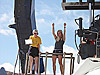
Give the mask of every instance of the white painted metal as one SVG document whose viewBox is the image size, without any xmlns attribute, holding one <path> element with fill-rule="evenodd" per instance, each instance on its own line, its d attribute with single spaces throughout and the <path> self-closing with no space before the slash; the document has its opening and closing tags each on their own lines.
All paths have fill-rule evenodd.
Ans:
<svg viewBox="0 0 100 75">
<path fill-rule="evenodd" d="M 75 71 L 73 75 L 85 75 L 90 72 L 97 68 L 98 67 L 100 67 L 100 58 L 87 58 L 87 60 L 86 58 L 82 64 L 81 63 L 79 68 L 76 72 Z"/>
</svg>

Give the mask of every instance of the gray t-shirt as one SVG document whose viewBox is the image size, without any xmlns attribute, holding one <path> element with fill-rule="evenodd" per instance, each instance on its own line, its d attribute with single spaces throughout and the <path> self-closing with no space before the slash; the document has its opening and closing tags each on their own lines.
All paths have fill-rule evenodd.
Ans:
<svg viewBox="0 0 100 75">
<path fill-rule="evenodd" d="M 64 40 L 60 39 L 59 41 L 56 41 L 55 45 L 55 49 L 59 49 L 63 50 L 63 48 Z"/>
</svg>

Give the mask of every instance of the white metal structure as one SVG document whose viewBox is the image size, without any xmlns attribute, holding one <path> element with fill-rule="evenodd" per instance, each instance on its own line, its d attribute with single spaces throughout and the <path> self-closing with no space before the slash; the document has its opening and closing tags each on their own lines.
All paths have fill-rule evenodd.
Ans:
<svg viewBox="0 0 100 75">
<path fill-rule="evenodd" d="M 88 58 L 84 60 L 84 62 L 82 64 L 81 63 L 79 69 L 76 72 L 75 71 L 73 75 L 90 75 L 89 73 L 92 72 L 93 73 L 93 71 L 94 71 L 98 69 L 100 70 L 100 58 Z M 91 75 L 93 75 L 92 73 Z M 96 74 L 96 75 L 98 75 Z M 99 73 L 100 73 L 100 72 Z M 99 75 L 100 75 L 100 74 Z"/>
</svg>

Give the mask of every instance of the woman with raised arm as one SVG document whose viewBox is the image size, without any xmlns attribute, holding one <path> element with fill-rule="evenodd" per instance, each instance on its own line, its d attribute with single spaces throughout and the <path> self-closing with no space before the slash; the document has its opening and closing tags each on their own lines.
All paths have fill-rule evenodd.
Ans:
<svg viewBox="0 0 100 75">
<path fill-rule="evenodd" d="M 66 27 L 66 23 L 64 23 L 64 33 L 63 35 L 62 30 L 58 30 L 57 33 L 57 35 L 55 34 L 54 29 L 54 22 L 52 25 L 52 29 L 53 35 L 55 39 L 56 43 L 55 41 L 55 49 L 54 47 L 53 53 L 63 53 L 63 47 L 65 40 Z M 63 75 L 63 70 L 62 59 L 63 55 L 57 55 L 53 54 L 52 58 L 53 64 L 53 69 L 54 75 L 56 75 L 56 59 L 58 56 L 58 59 L 60 67 L 61 75 Z"/>
</svg>

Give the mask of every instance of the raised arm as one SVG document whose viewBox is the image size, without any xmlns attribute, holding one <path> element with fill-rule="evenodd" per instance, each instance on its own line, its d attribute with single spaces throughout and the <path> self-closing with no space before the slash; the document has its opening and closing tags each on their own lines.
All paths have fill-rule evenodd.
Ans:
<svg viewBox="0 0 100 75">
<path fill-rule="evenodd" d="M 64 32 L 63 39 L 65 42 L 65 38 L 66 34 L 65 36 L 66 32 L 66 23 L 64 23 Z"/>
<path fill-rule="evenodd" d="M 54 31 L 54 22 L 52 25 L 52 32 L 55 39 L 55 41 L 57 37 Z"/>
</svg>

